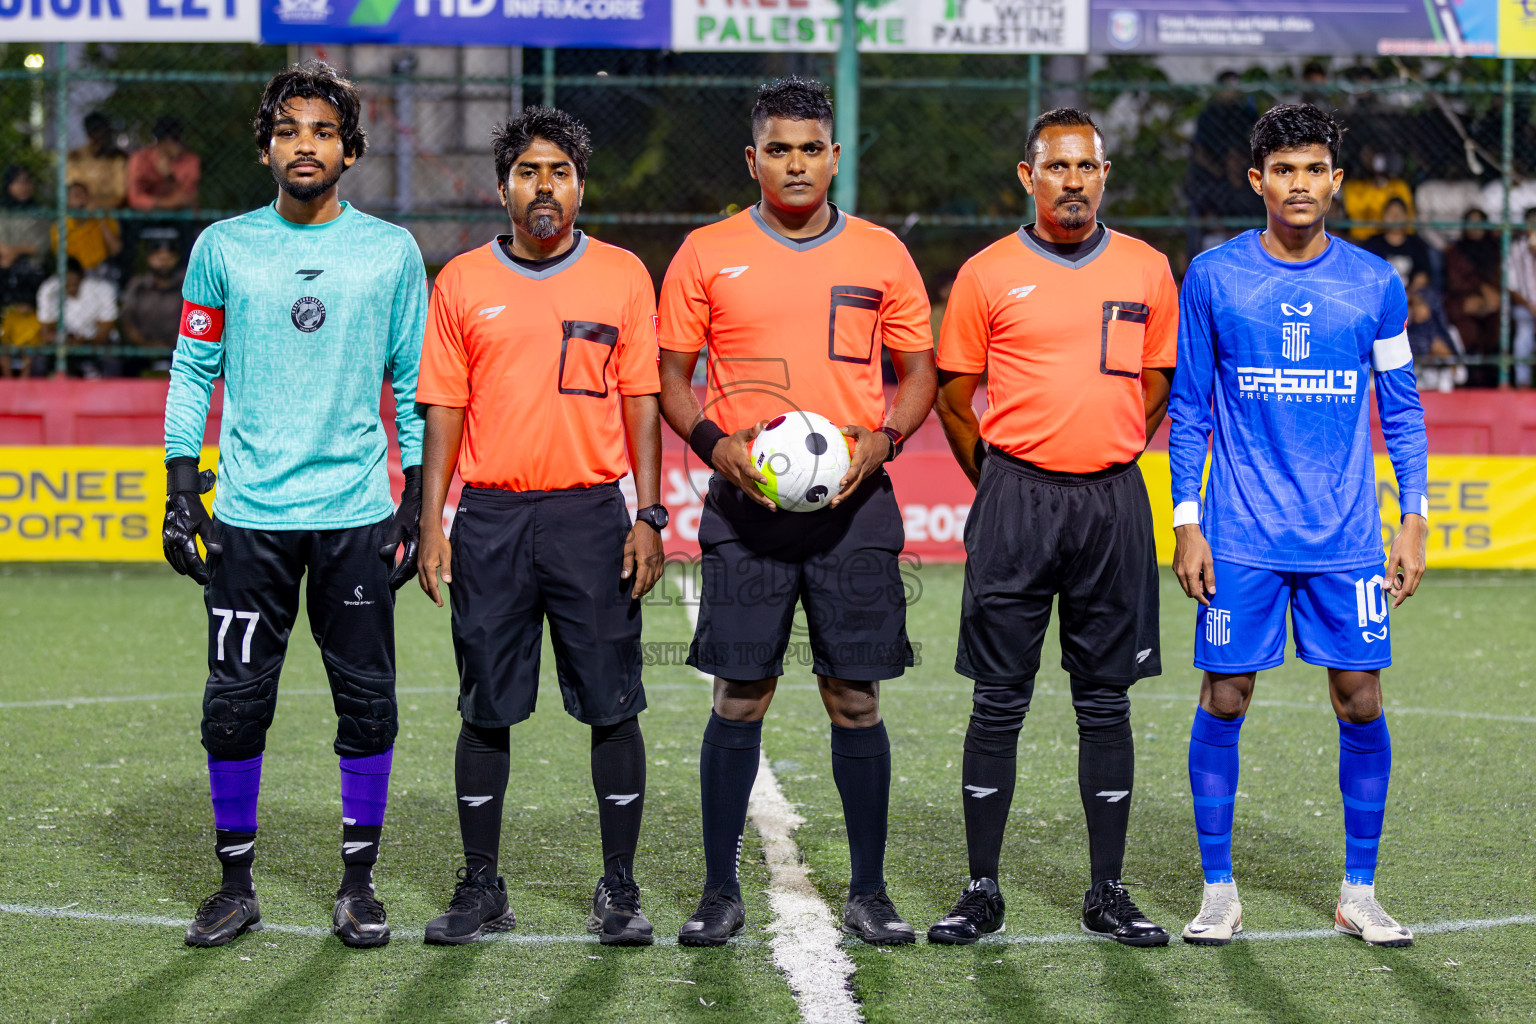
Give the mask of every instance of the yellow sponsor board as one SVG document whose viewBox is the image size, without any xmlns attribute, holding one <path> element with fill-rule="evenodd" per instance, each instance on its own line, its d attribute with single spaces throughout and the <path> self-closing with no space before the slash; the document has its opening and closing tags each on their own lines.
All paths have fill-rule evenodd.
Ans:
<svg viewBox="0 0 1536 1024">
<path fill-rule="evenodd" d="M 1430 504 L 1427 560 L 1430 568 L 1509 568 L 1536 569 L 1536 457 L 1431 455 L 1429 459 L 1428 490 Z M 1170 470 L 1166 453 L 1149 452 L 1140 459 L 1157 527 L 1159 561 L 1172 564 L 1173 547 Z M 1397 489 L 1389 457 L 1376 455 L 1377 494 L 1382 520 L 1383 553 L 1388 548 L 1401 520 Z"/>
<path fill-rule="evenodd" d="M 153 447 L 0 446 L 0 561 L 154 561 L 162 558 L 160 528 L 164 512 L 163 450 Z M 1428 556 L 1431 567 L 1536 569 L 1536 457 L 1431 456 L 1429 462 L 1430 523 Z M 1148 452 L 1141 461 L 1156 524 L 1160 562 L 1171 563 L 1173 549 L 1169 467 L 1166 453 Z M 1377 456 L 1378 498 L 1382 514 L 1383 551 L 1389 545 L 1400 518 L 1397 490 L 1388 458 Z M 218 452 L 206 449 L 201 464 L 213 466 Z"/>
<path fill-rule="evenodd" d="M 155 447 L 0 446 L 0 561 L 154 561 L 163 557 L 160 537 L 165 505 L 164 450 Z M 204 465 L 211 465 L 217 453 L 210 449 L 204 455 Z"/>
<path fill-rule="evenodd" d="M 1536 14 L 1532 13 L 1524 0 L 1498 0 L 1498 46 L 1499 56 L 1507 58 L 1528 57 L 1536 56 Z"/>
</svg>

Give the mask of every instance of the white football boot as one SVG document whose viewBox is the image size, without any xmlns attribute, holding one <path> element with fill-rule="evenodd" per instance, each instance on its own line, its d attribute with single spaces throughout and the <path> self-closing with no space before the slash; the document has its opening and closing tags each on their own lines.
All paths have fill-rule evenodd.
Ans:
<svg viewBox="0 0 1536 1024">
<path fill-rule="evenodd" d="M 1336 914 L 1335 930 L 1359 938 L 1371 945 L 1397 947 L 1410 946 L 1413 942 L 1412 931 L 1402 926 L 1385 911 L 1376 900 L 1373 885 L 1355 885 L 1346 882 L 1342 884 Z"/>
<path fill-rule="evenodd" d="M 1186 943 L 1217 946 L 1229 944 L 1235 935 L 1242 931 L 1242 910 L 1235 882 L 1205 884 L 1200 913 L 1183 929 L 1182 937 Z"/>
</svg>

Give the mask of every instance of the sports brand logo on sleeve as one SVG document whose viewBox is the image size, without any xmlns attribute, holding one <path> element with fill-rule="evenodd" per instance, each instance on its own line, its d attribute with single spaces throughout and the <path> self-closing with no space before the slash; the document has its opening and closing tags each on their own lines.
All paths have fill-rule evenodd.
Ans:
<svg viewBox="0 0 1536 1024">
<path fill-rule="evenodd" d="M 201 341 L 217 342 L 221 340 L 224 317 L 223 310 L 197 304 L 184 300 L 179 332 L 183 335 Z"/>
</svg>

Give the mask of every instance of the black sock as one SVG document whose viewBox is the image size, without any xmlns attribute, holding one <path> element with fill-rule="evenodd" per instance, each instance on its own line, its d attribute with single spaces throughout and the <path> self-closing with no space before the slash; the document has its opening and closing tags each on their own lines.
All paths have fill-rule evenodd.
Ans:
<svg viewBox="0 0 1536 1024">
<path fill-rule="evenodd" d="M 750 794 L 759 768 L 762 721 L 741 722 L 727 720 L 712 712 L 704 734 L 700 757 L 701 801 L 706 875 L 705 886 L 725 885 L 730 892 L 739 893 L 738 865 Z"/>
<path fill-rule="evenodd" d="M 257 832 L 239 832 L 216 829 L 215 849 L 222 868 L 221 888 L 248 893 L 254 892 L 252 869 L 254 858 L 254 848 Z"/>
<path fill-rule="evenodd" d="M 962 798 L 970 874 L 972 878 L 998 878 L 1000 855 L 1017 776 L 1017 743 L 1021 725 L 999 728 L 981 721 L 973 714 L 965 738 L 962 772 Z"/>
<path fill-rule="evenodd" d="M 890 746 L 885 725 L 881 722 L 866 728 L 831 727 L 832 772 L 842 803 L 851 859 L 850 895 L 869 895 L 884 887 L 883 866 L 887 836 L 891 772 Z"/>
<path fill-rule="evenodd" d="M 504 796 L 510 772 L 510 728 L 482 728 L 465 721 L 462 726 L 456 750 L 455 775 L 459 820 L 466 861 L 471 877 L 485 871 L 491 879 L 496 875 Z"/>
<path fill-rule="evenodd" d="M 1071 679 L 1079 733 L 1079 786 L 1086 817 L 1093 884 L 1121 877 L 1134 778 L 1134 746 L 1127 687 L 1121 685 L 1092 683 L 1075 678 Z"/>
<path fill-rule="evenodd" d="M 372 887 L 372 872 L 378 857 L 382 826 L 343 825 L 342 836 L 342 857 L 344 868 L 341 884 L 342 889 L 358 886 Z"/>
<path fill-rule="evenodd" d="M 605 876 L 633 877 L 633 863 L 641 826 L 646 780 L 645 745 L 637 717 L 632 717 L 613 726 L 593 727 L 591 731 L 591 769 L 594 788 L 597 797 Z"/>
</svg>

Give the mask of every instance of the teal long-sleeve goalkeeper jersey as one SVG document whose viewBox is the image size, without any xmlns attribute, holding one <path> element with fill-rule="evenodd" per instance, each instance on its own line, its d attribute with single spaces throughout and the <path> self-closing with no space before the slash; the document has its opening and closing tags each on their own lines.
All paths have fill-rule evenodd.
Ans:
<svg viewBox="0 0 1536 1024">
<path fill-rule="evenodd" d="M 419 249 L 408 231 L 365 214 L 344 203 L 339 217 L 320 225 L 298 225 L 279 216 L 274 205 L 210 225 L 193 246 L 183 290 L 185 305 L 172 367 L 165 426 L 166 457 L 198 456 L 215 378 L 225 377 L 215 515 L 222 522 L 253 529 L 337 529 L 377 523 L 393 511 L 387 472 L 387 437 L 380 418 L 380 398 L 386 370 L 392 380 L 402 466 L 420 465 L 424 424 L 414 402 L 427 303 L 425 272 Z"/>
</svg>

